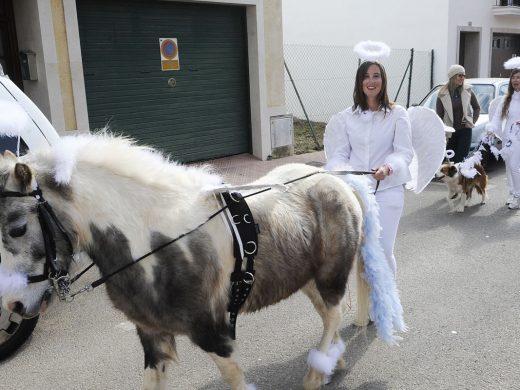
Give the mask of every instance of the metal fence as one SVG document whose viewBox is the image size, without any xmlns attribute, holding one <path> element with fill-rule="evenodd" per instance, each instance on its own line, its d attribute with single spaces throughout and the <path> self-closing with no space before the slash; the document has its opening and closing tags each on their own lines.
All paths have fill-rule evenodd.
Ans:
<svg viewBox="0 0 520 390">
<path fill-rule="evenodd" d="M 358 58 L 351 47 L 296 45 L 284 45 L 284 55 L 286 68 L 285 77 L 286 104 L 289 113 L 293 114 L 296 118 L 318 122 L 327 122 L 332 115 L 352 105 L 353 101 L 353 90 L 355 75 L 359 62 Z M 389 98 L 397 103 L 406 107 L 419 102 L 427 93 L 431 89 L 433 81 L 433 51 L 417 51 L 413 49 L 393 49 L 391 55 L 382 62 L 387 73 Z"/>
</svg>

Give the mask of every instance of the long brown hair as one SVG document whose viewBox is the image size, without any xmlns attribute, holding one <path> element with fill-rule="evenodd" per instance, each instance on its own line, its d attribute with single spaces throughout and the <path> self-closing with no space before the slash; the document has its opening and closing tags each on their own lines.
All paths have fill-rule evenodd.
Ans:
<svg viewBox="0 0 520 390">
<path fill-rule="evenodd" d="M 369 108 L 366 96 L 363 91 L 363 81 L 370 65 L 376 65 L 379 67 L 382 80 L 381 90 L 377 97 L 381 106 L 385 112 L 390 109 L 395 104 L 389 100 L 387 92 L 387 77 L 385 69 L 379 62 L 373 61 L 364 61 L 358 68 L 356 75 L 355 85 L 353 95 L 354 104 L 353 107 L 354 111 L 359 106 L 362 110 L 366 110 Z"/>
<path fill-rule="evenodd" d="M 501 114 L 502 119 L 505 119 L 508 113 L 509 108 L 514 89 L 512 85 L 512 78 L 515 74 L 520 72 L 520 68 L 516 68 L 511 71 L 508 88 L 508 90 L 504 98 L 504 102 Z"/>
<path fill-rule="evenodd" d="M 448 90 L 450 94 L 451 97 L 453 97 L 457 89 L 462 89 L 462 88 L 464 84 L 461 86 L 456 85 L 457 81 L 458 75 L 456 74 L 449 79 L 447 83 Z"/>
</svg>

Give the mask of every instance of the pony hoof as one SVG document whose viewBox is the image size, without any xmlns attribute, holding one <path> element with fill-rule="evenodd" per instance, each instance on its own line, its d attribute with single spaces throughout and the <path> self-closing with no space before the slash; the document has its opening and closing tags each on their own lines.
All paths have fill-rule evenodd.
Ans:
<svg viewBox="0 0 520 390">
<path fill-rule="evenodd" d="M 366 327 L 369 323 L 369 319 L 364 320 L 360 320 L 356 319 L 353 323 L 354 326 L 361 327 Z"/>
<path fill-rule="evenodd" d="M 347 364 L 344 358 L 342 357 L 340 357 L 337 363 L 336 368 L 342 370 L 347 368 Z"/>
<path fill-rule="evenodd" d="M 326 376 L 325 378 L 325 374 L 317 372 L 314 370 L 310 370 L 307 374 L 304 379 L 303 388 L 305 390 L 319 390 L 325 382 Z"/>
</svg>

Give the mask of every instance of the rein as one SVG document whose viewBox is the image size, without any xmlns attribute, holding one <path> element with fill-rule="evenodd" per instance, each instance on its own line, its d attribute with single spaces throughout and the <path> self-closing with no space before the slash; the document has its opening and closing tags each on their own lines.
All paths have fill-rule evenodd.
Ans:
<svg viewBox="0 0 520 390">
<path fill-rule="evenodd" d="M 92 262 L 88 267 L 72 278 L 71 279 L 67 271 L 62 269 L 59 265 L 56 254 L 56 244 L 54 232 L 51 222 L 51 220 L 65 238 L 68 244 L 72 255 L 73 251 L 72 242 L 66 231 L 57 218 L 50 204 L 43 198 L 41 190 L 37 187 L 36 190 L 26 193 L 11 191 L 4 191 L 0 192 L 0 198 L 17 197 L 34 197 L 38 202 L 38 216 L 44 240 L 46 256 L 43 274 L 35 276 L 28 276 L 28 283 L 35 283 L 50 280 L 59 297 L 60 301 L 72 302 L 76 295 L 85 292 L 90 292 L 95 288 L 105 283 L 115 275 L 136 264 L 146 258 L 172 244 L 195 231 L 229 208 L 227 204 L 222 207 L 212 214 L 204 221 L 194 228 L 155 248 L 136 259 L 120 267 L 108 274 L 103 276 L 72 294 L 69 287 L 91 268 L 95 264 Z M 369 171 L 318 171 L 284 182 L 283 185 L 287 185 L 307 178 L 319 174 L 329 174 L 337 176 L 346 175 L 371 175 L 375 172 Z M 243 199 L 263 193 L 273 189 L 267 185 L 264 189 L 242 196 Z M 375 193 L 379 185 L 379 181 L 377 181 Z"/>
</svg>

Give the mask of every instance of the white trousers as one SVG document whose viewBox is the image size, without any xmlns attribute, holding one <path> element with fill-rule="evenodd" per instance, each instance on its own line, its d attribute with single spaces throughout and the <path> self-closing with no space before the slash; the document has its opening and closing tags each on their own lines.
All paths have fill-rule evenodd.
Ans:
<svg viewBox="0 0 520 390">
<path fill-rule="evenodd" d="M 404 205 L 404 186 L 397 186 L 376 192 L 375 196 L 379 207 L 380 224 L 382 228 L 380 236 L 380 243 L 384 251 L 388 263 L 395 276 L 397 267 L 394 252 L 394 246 L 400 219 Z"/>
<path fill-rule="evenodd" d="M 514 195 L 516 197 L 520 197 L 520 150 L 516 150 L 512 149 L 515 145 L 513 145 L 508 152 L 510 153 L 504 153 L 503 156 L 505 162 L 506 170 L 507 181 L 509 193 Z M 515 146 L 520 149 L 520 144 Z"/>
</svg>

